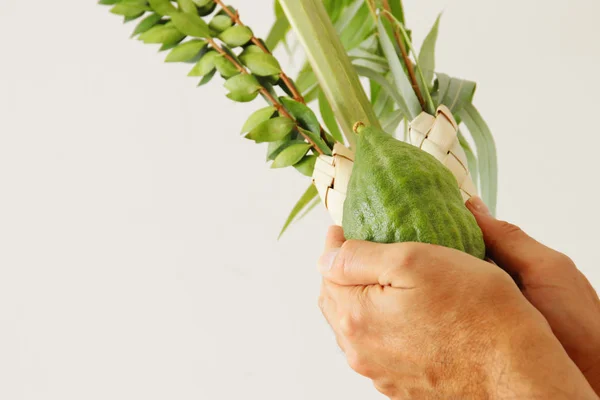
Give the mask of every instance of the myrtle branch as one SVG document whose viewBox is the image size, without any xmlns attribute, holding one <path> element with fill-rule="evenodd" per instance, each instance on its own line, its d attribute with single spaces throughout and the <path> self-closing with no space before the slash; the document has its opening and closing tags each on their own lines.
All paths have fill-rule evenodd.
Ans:
<svg viewBox="0 0 600 400">
<path fill-rule="evenodd" d="M 293 81 L 284 71 L 280 71 L 280 77 L 282 81 L 291 93 L 294 100 L 303 104 L 306 104 L 305 100 Z M 241 20 L 239 13 L 236 9 L 234 12 L 224 4 L 222 0 L 213 0 L 217 5 L 221 7 L 224 12 L 230 17 L 235 24 L 242 26 L 246 26 Z M 264 44 L 260 39 L 253 35 L 250 41 L 265 53 L 271 55 L 272 53 Z M 325 129 L 321 126 L 320 129 L 322 139 L 326 139 Z"/>
<path fill-rule="evenodd" d="M 250 74 L 248 70 L 222 48 L 213 38 L 207 37 L 206 39 L 209 44 L 213 48 L 235 66 L 238 71 L 242 74 Z M 276 108 L 280 115 L 290 119 L 298 126 L 298 122 L 293 118 L 283 106 L 265 87 L 261 85 L 259 92 Z M 301 129 L 297 130 L 311 145 L 321 156 L 323 152 L 310 137 L 303 133 Z"/>
<path fill-rule="evenodd" d="M 213 0 L 212 7 L 196 8 L 191 0 L 179 1 L 176 8 L 170 0 L 151 0 L 138 3 L 122 0 L 99 0 L 100 3 L 113 6 L 111 12 L 124 16 L 127 22 L 147 15 L 136 27 L 134 35 L 139 34 L 144 43 L 162 43 L 161 49 L 174 48 L 166 60 L 184 62 L 193 60 L 195 56 L 199 56 L 197 73 L 211 66 L 212 58 L 201 66 L 205 52 L 197 39 L 181 43 L 186 37 L 201 38 L 220 56 L 229 63 L 242 75 L 253 77 L 255 72 L 226 47 L 230 43 L 219 35 L 235 31 L 237 39 L 230 37 L 233 47 L 243 47 L 248 43 L 252 43 L 270 58 L 275 59 L 261 40 L 254 36 L 251 30 L 242 23 L 236 11 L 224 5 L 221 0 Z M 292 108 L 288 109 L 284 100 L 279 98 L 269 82 L 258 79 L 253 94 L 259 94 L 272 105 L 279 115 L 292 121 L 298 133 L 309 144 L 315 154 L 325 154 L 331 145 L 328 136 L 319 124 L 319 128 L 323 141 L 309 131 L 305 131 L 301 125 L 301 117 L 297 116 Z M 219 6 L 238 27 L 243 28 L 243 34 L 228 27 L 210 29 L 208 24 L 201 18 L 213 13 L 215 6 Z M 297 103 L 307 105 L 292 80 L 277 66 L 277 83 Z M 205 75 L 201 84 L 208 82 L 214 74 L 214 65 L 211 74 L 209 70 L 194 76 Z M 224 78 L 230 78 L 229 73 L 222 73 Z M 151 12 L 150 16 L 145 14 Z"/>
</svg>

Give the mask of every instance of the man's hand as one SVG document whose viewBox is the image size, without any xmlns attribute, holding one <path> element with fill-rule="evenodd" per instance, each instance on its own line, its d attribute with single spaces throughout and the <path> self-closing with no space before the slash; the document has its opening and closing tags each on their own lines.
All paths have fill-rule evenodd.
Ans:
<svg viewBox="0 0 600 400">
<path fill-rule="evenodd" d="M 490 215 L 487 208 L 479 198 L 473 198 L 466 204 L 477 220 L 483 232 L 489 255 L 498 265 L 512 275 L 521 287 L 524 294 L 534 307 L 538 309 L 548 321 L 553 331 L 571 358 L 583 373 L 599 395 L 600 393 L 600 301 L 595 291 L 589 282 L 568 257 L 539 243 L 527 235 L 519 228 L 506 222 L 497 220 Z"/>
<path fill-rule="evenodd" d="M 387 245 L 355 241 L 345 241 L 341 228 L 335 227 L 328 236 L 326 252 L 319 263 L 324 278 L 320 305 L 353 369 L 373 380 L 378 390 L 393 399 L 597 399 L 589 385 L 555 338 L 545 319 L 527 302 L 510 276 L 498 267 L 455 250 L 423 244 L 407 243 Z"/>
</svg>

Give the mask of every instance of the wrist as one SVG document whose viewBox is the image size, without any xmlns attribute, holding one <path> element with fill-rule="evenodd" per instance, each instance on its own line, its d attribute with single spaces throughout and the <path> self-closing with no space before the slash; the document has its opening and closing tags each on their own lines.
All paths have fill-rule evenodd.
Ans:
<svg viewBox="0 0 600 400">
<path fill-rule="evenodd" d="M 600 328 L 595 329 L 589 329 L 585 332 L 579 335 L 580 339 L 578 346 L 564 346 L 567 353 L 583 374 L 596 393 L 600 395 L 600 341 L 597 337 L 598 332 L 600 332 Z"/>
<path fill-rule="evenodd" d="M 586 368 L 582 370 L 582 372 L 588 382 L 595 392 L 596 394 L 600 396 L 600 358 L 593 363 L 593 364 Z M 600 354 L 599 352 L 595 354 Z"/>
<path fill-rule="evenodd" d="M 491 364 L 489 393 L 490 398 L 500 400 L 518 398 L 576 399 L 587 400 L 597 399 L 590 385 L 574 363 L 567 354 L 544 319 L 540 317 L 520 323 L 507 334 L 499 339 L 497 350 L 494 355 L 495 359 Z"/>
</svg>

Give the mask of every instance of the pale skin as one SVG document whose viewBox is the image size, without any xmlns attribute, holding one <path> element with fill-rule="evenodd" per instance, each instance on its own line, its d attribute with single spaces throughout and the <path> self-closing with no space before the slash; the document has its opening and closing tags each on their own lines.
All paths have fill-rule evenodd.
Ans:
<svg viewBox="0 0 600 400">
<path fill-rule="evenodd" d="M 341 227 L 332 227 L 327 238 L 325 252 L 318 263 L 324 278 L 319 304 L 351 366 L 355 371 L 371 379 L 378 390 L 391 399 L 597 399 L 600 392 L 600 301 L 593 288 L 569 258 L 535 241 L 513 225 L 493 219 L 480 199 L 476 198 L 467 204 L 482 229 L 490 257 L 497 265 L 448 248 L 417 243 L 383 244 L 345 240 Z"/>
</svg>

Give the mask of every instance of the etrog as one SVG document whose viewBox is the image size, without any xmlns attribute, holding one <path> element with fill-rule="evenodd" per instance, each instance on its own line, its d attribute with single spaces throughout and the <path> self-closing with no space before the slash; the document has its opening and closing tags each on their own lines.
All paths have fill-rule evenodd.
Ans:
<svg viewBox="0 0 600 400">
<path fill-rule="evenodd" d="M 343 226 L 346 238 L 383 243 L 410 242 L 419 242 L 440 245 L 460 250 L 482 259 L 485 255 L 485 246 L 482 233 L 474 217 L 466 207 L 459 191 L 456 179 L 448 169 L 432 156 L 412 145 L 399 141 L 386 133 L 374 128 L 364 128 L 358 136 L 355 161 L 344 206 Z"/>
</svg>

